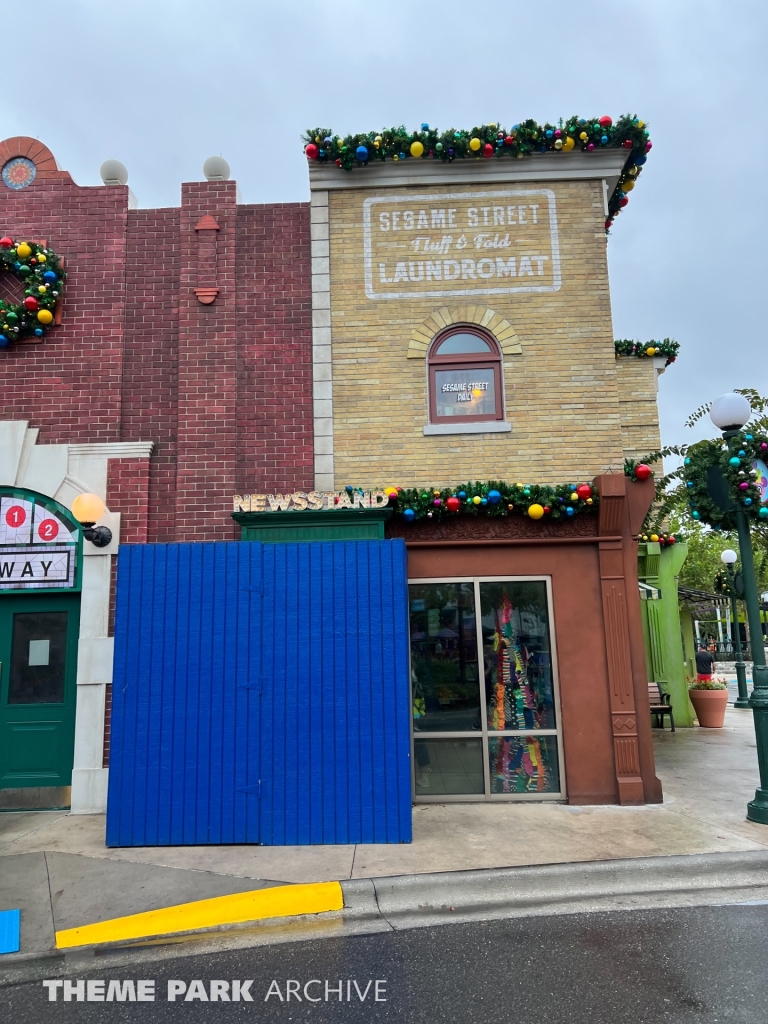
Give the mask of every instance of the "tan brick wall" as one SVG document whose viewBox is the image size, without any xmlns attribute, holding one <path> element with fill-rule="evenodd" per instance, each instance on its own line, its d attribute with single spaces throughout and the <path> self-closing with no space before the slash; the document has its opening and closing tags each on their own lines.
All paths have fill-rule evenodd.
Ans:
<svg viewBox="0 0 768 1024">
<path fill-rule="evenodd" d="M 363 268 L 363 205 L 366 198 L 406 191 L 389 189 L 331 191 L 329 197 L 335 483 L 361 486 L 434 484 L 447 485 L 469 479 L 497 478 L 552 483 L 588 479 L 601 472 L 620 470 L 623 463 L 622 412 L 613 343 L 601 181 L 526 183 L 525 188 L 552 188 L 556 198 L 562 280 L 559 292 L 437 298 L 415 295 L 396 300 L 372 300 L 366 296 Z M 471 303 L 490 307 L 510 322 L 520 342 L 523 353 L 504 355 L 506 418 L 512 428 L 510 433 L 424 436 L 427 419 L 426 360 L 407 357 L 413 329 L 441 307 L 456 309 Z M 422 189 L 432 194 L 482 190 L 478 185 Z"/>
<path fill-rule="evenodd" d="M 633 357 L 619 357 L 616 362 L 621 420 L 622 441 L 625 458 L 639 459 L 659 449 L 661 445 L 657 400 L 657 373 L 652 360 Z"/>
</svg>

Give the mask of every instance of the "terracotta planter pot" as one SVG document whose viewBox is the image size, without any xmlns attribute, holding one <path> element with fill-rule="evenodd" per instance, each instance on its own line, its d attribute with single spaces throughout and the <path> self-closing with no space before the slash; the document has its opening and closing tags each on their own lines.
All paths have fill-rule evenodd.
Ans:
<svg viewBox="0 0 768 1024">
<path fill-rule="evenodd" d="M 724 723 L 724 717 L 728 699 L 728 690 L 713 690 L 689 689 L 689 696 L 701 727 L 710 728 L 722 728 Z"/>
</svg>

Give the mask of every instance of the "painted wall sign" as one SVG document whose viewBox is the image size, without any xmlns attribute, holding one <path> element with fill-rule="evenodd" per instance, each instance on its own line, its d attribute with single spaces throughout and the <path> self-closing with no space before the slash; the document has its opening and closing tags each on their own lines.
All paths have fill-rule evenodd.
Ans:
<svg viewBox="0 0 768 1024">
<path fill-rule="evenodd" d="M 555 195 L 550 189 L 513 189 L 451 194 L 413 194 L 367 198 L 363 204 L 366 295 L 371 299 L 400 299 L 413 296 L 438 297 L 557 291 L 561 286 L 560 260 Z"/>
<path fill-rule="evenodd" d="M 77 556 L 79 540 L 79 527 L 56 502 L 30 492 L 9 489 L 0 493 L 0 590 L 55 589 L 72 588 L 77 585 Z"/>
<path fill-rule="evenodd" d="M 318 511 L 324 509 L 358 509 L 383 508 L 388 505 L 388 497 L 383 491 L 371 491 L 365 492 L 358 490 L 350 494 L 346 491 L 323 492 L 317 491 L 280 494 L 250 494 L 233 496 L 233 512 L 253 512 Z"/>
</svg>

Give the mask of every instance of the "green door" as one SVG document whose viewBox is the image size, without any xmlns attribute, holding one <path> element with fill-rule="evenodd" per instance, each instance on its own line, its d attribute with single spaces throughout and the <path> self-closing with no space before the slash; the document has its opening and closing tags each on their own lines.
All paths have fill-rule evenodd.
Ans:
<svg viewBox="0 0 768 1024">
<path fill-rule="evenodd" d="M 73 761 L 76 691 L 77 641 L 79 630 L 80 595 L 47 593 L 39 595 L 0 595 L 0 791 L 25 787 L 68 787 L 71 783 Z"/>
</svg>

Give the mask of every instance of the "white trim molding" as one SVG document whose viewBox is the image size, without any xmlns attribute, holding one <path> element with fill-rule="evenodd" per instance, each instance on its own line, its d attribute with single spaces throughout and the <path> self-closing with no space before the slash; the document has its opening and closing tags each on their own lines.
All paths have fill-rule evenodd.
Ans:
<svg viewBox="0 0 768 1024">
<path fill-rule="evenodd" d="M 76 687 L 75 740 L 71 792 L 71 813 L 76 814 L 103 813 L 106 808 L 108 770 L 103 765 L 106 689 L 112 680 L 113 639 L 108 636 L 112 557 L 119 551 L 120 513 L 106 511 L 98 523 L 111 529 L 114 539 L 103 549 L 84 542 Z M 25 488 L 50 496 L 69 509 L 76 495 L 87 492 L 97 494 L 107 503 L 107 461 L 114 459 L 150 458 L 154 442 L 129 442 L 41 445 L 37 443 L 39 431 L 29 427 L 26 421 L 0 421 L 0 485 Z"/>
<path fill-rule="evenodd" d="M 311 255 L 313 386 L 314 484 L 316 490 L 331 490 L 334 486 L 333 389 L 329 230 L 329 206 L 328 191 L 312 191 L 310 209 L 311 239 Z"/>
</svg>

